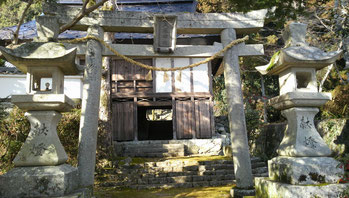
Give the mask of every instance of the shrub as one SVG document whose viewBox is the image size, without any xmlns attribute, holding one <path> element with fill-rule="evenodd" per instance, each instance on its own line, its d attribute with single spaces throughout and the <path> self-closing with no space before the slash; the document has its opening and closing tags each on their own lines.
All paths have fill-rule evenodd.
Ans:
<svg viewBox="0 0 349 198">
<path fill-rule="evenodd" d="M 349 84 L 345 84 L 347 85 L 338 85 L 332 92 L 332 97 L 333 99 L 325 104 L 322 108 L 322 113 L 321 115 L 323 119 L 326 118 L 348 118 L 349 116 Z"/>
<path fill-rule="evenodd" d="M 24 115 L 24 111 L 15 106 L 8 116 L 0 120 L 0 174 L 3 173 L 12 168 L 12 162 L 15 157 L 19 151 L 22 145 L 25 141 L 29 133 L 30 129 L 30 123 Z M 73 165 L 77 165 L 78 138 L 79 133 L 80 111 L 76 109 L 70 112 L 63 113 L 60 121 L 57 128 L 57 132 L 62 143 L 69 157 L 68 162 Z"/>
<path fill-rule="evenodd" d="M 12 167 L 11 163 L 20 149 L 28 134 L 30 130 L 30 124 L 26 117 L 24 116 L 24 112 L 15 106 L 6 118 L 5 116 L 0 122 L 0 143 L 1 141 L 0 148 L 0 173 L 5 172 Z"/>
<path fill-rule="evenodd" d="M 81 110 L 79 109 L 75 109 L 70 112 L 64 113 L 63 112 L 62 117 L 57 127 L 57 132 L 61 142 L 68 156 L 68 163 L 74 165 L 78 164 L 77 163 L 78 144 L 79 134 L 79 129 Z"/>
</svg>

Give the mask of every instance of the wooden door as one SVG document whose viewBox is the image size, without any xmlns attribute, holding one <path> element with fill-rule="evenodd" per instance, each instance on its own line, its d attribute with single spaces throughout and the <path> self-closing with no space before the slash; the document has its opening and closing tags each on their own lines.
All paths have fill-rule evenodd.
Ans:
<svg viewBox="0 0 349 198">
<path fill-rule="evenodd" d="M 112 115 L 113 125 L 112 123 L 113 133 L 113 139 L 116 141 L 125 141 L 134 140 L 135 136 L 135 124 L 136 120 L 134 116 L 135 109 L 134 106 L 134 102 L 132 101 L 130 102 L 113 102 L 112 107 L 113 108 Z"/>
<path fill-rule="evenodd" d="M 212 136 L 211 118 L 210 107 L 210 101 L 208 100 L 197 100 L 194 102 L 195 106 L 195 125 L 196 137 L 204 139 L 205 138 L 211 138 Z"/>
<path fill-rule="evenodd" d="M 177 139 L 189 139 L 193 138 L 195 131 L 194 107 L 194 103 L 191 101 L 176 101 L 175 108 L 176 106 L 176 121 L 175 126 L 176 124 L 176 129 Z"/>
</svg>

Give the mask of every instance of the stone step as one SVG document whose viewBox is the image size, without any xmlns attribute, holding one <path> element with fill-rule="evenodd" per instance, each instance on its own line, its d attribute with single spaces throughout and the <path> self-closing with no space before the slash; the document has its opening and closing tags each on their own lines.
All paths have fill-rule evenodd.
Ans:
<svg viewBox="0 0 349 198">
<path fill-rule="evenodd" d="M 257 167 L 259 168 L 252 169 L 252 174 L 260 174 L 268 172 L 268 167 Z"/>
<path fill-rule="evenodd" d="M 158 143 L 156 144 L 134 144 L 126 145 L 122 146 L 122 145 L 117 146 L 117 150 L 118 149 L 122 150 L 122 156 L 135 157 L 169 157 L 184 156 L 185 154 L 184 144 L 162 144 Z"/>
<path fill-rule="evenodd" d="M 145 189 L 169 187 L 187 187 L 210 186 L 230 184 L 235 179 L 234 172 L 234 166 L 232 160 L 201 161 L 187 160 L 168 160 L 157 162 L 145 162 L 144 164 L 128 165 L 124 165 L 116 169 L 104 179 L 109 182 L 106 182 L 100 185 L 105 186 L 128 187 L 138 189 Z M 259 158 L 251 158 L 252 172 L 254 177 L 268 177 L 268 169 L 265 162 L 264 162 Z M 101 180 L 104 178 L 98 178 Z"/>
<path fill-rule="evenodd" d="M 253 169 L 260 167 L 265 167 L 268 165 L 266 163 L 261 161 L 262 162 L 259 162 L 251 163 L 252 170 Z"/>
</svg>

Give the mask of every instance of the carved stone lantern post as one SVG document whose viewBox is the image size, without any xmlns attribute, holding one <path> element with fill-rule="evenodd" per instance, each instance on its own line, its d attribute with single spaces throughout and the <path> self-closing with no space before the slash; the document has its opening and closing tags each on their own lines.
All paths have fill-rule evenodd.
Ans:
<svg viewBox="0 0 349 198">
<path fill-rule="evenodd" d="M 77 169 L 66 164 L 68 157 L 57 135 L 57 125 L 61 117 L 61 112 L 65 112 L 71 110 L 75 105 L 73 101 L 64 94 L 64 75 L 73 75 L 78 73 L 75 62 L 76 49 L 66 50 L 65 47 L 58 43 L 33 42 L 24 44 L 19 47 L 12 50 L 0 47 L 0 50 L 6 59 L 27 75 L 27 95 L 13 95 L 11 101 L 21 109 L 27 111 L 25 115 L 28 117 L 31 125 L 31 130 L 25 142 L 22 146 L 19 152 L 13 162 L 16 167 L 0 177 L 0 197 L 32 197 L 63 196 L 73 191 L 77 186 Z M 43 78 L 52 78 L 52 83 L 43 84 Z"/>
<path fill-rule="evenodd" d="M 331 99 L 331 94 L 318 92 L 316 77 L 316 71 L 334 63 L 341 55 L 341 51 L 328 53 L 314 47 L 309 46 L 305 41 L 306 29 L 307 25 L 300 23 L 291 23 L 286 29 L 284 33 L 284 37 L 287 47 L 276 53 L 268 65 L 257 67 L 257 70 L 264 74 L 279 76 L 280 96 L 270 99 L 268 103 L 275 108 L 281 110 L 283 116 L 287 118 L 288 122 L 288 126 L 285 132 L 284 137 L 277 151 L 279 156 L 268 161 L 269 174 L 269 178 L 256 178 L 257 195 L 262 196 L 268 195 L 268 197 L 311 197 L 311 195 L 322 197 L 326 197 L 329 195 L 335 195 L 342 187 L 338 185 L 332 188 L 328 187 L 308 186 L 303 185 L 314 185 L 327 183 L 335 185 L 343 174 L 343 169 L 338 167 L 339 162 L 330 157 L 331 151 L 317 131 L 314 125 L 314 116 L 319 112 L 318 107 L 324 104 Z"/>
</svg>

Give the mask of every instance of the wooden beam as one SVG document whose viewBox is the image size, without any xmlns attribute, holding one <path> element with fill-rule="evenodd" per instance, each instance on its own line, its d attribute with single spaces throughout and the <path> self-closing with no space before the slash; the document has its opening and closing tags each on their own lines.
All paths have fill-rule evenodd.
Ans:
<svg viewBox="0 0 349 198">
<path fill-rule="evenodd" d="M 255 32 L 262 28 L 264 23 L 264 18 L 268 10 L 264 9 L 262 10 L 254 11 L 243 14 L 244 13 L 171 13 L 171 15 L 177 15 L 177 34 L 219 34 L 223 29 L 230 28 L 235 29 L 238 34 L 246 34 Z M 99 10 L 91 13 L 87 16 L 83 18 L 73 27 L 70 29 L 77 30 L 86 31 L 89 25 L 97 24 L 103 28 L 105 32 L 126 32 L 149 33 L 153 33 L 154 17 L 155 13 L 124 11 L 103 11 Z M 58 18 L 61 25 L 68 23 L 74 18 L 81 8 L 58 5 L 46 4 L 43 8 L 45 15 L 56 15 Z"/>
<path fill-rule="evenodd" d="M 116 93 L 112 94 L 112 98 L 114 99 L 121 98 L 131 98 L 136 97 L 140 98 L 145 97 L 149 98 L 153 97 L 160 98 L 170 98 L 174 97 L 176 98 L 189 97 L 208 98 L 213 97 L 211 93 L 207 92 L 196 92 L 192 93 L 188 92 L 189 93 Z"/>
<path fill-rule="evenodd" d="M 204 45 L 192 46 L 190 45 L 176 46 L 176 50 L 171 54 L 166 54 L 154 53 L 152 45 L 122 44 L 110 44 L 114 49 L 120 53 L 126 56 L 133 57 L 147 57 L 151 58 L 160 57 L 189 57 L 194 58 L 205 57 L 209 57 L 222 50 L 222 44 L 210 45 Z M 262 44 L 249 44 L 247 45 L 243 44 L 239 44 L 238 49 L 238 56 L 242 57 L 247 56 L 259 56 L 264 55 L 264 50 Z M 70 49 L 77 46 L 77 55 L 81 56 L 85 55 L 86 51 L 86 44 L 70 44 L 64 43 L 67 49 Z M 104 49 L 102 53 L 103 56 L 115 56 L 115 54 L 108 49 Z M 218 57 L 222 59 L 223 54 Z"/>
</svg>

